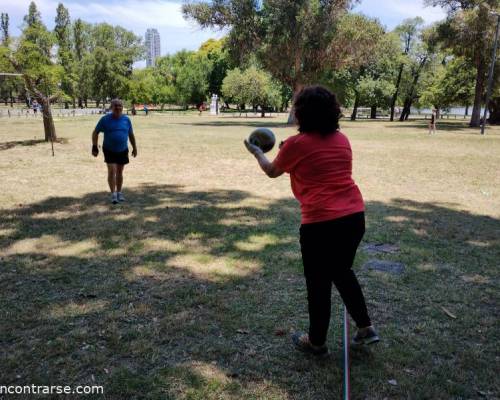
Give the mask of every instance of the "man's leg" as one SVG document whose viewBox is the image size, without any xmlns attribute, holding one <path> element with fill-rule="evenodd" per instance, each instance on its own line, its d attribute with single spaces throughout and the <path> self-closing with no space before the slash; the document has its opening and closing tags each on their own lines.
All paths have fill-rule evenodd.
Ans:
<svg viewBox="0 0 500 400">
<path fill-rule="evenodd" d="M 117 180 L 116 178 L 117 164 L 107 164 L 108 172 L 108 183 L 111 193 L 115 193 L 117 188 Z"/>
<path fill-rule="evenodd" d="M 116 165 L 116 190 L 117 192 L 121 192 L 122 191 L 123 181 L 123 173 L 125 165 Z"/>
</svg>

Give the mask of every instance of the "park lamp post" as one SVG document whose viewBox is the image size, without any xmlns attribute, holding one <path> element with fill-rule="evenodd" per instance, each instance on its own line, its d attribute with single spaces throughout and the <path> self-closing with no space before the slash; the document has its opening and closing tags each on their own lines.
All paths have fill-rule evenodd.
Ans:
<svg viewBox="0 0 500 400">
<path fill-rule="evenodd" d="M 484 135 L 485 131 L 486 122 L 488 111 L 488 104 L 492 93 L 494 73 L 496 61 L 496 56 L 499 36 L 500 24 L 500 13 L 496 12 L 491 12 L 490 10 L 490 15 L 493 15 L 497 17 L 497 22 L 495 38 L 493 49 L 493 56 L 489 73 L 488 80 L 488 85 L 486 99 L 484 114 L 481 127 L 481 134 Z"/>
</svg>

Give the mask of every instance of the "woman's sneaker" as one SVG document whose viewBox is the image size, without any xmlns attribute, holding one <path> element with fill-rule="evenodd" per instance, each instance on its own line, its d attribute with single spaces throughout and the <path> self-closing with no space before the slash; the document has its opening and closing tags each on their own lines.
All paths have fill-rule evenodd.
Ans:
<svg viewBox="0 0 500 400">
<path fill-rule="evenodd" d="M 111 200 L 112 204 L 118 204 L 119 200 L 118 201 L 118 196 L 116 192 L 114 192 L 113 194 L 112 192 Z"/>
<path fill-rule="evenodd" d="M 118 192 L 117 194 L 117 198 L 119 202 L 125 202 L 125 198 L 122 192 Z"/>
<path fill-rule="evenodd" d="M 354 338 L 352 340 L 352 344 L 353 346 L 357 346 L 368 345 L 376 343 L 380 341 L 380 339 L 377 333 L 373 327 L 369 327 L 369 328 L 361 330 L 358 330 L 358 332 Z"/>
<path fill-rule="evenodd" d="M 328 348 L 326 345 L 320 346 L 315 346 L 311 344 L 308 334 L 297 332 L 292 335 L 292 341 L 297 349 L 303 352 L 319 357 L 323 357 L 328 355 Z"/>
</svg>

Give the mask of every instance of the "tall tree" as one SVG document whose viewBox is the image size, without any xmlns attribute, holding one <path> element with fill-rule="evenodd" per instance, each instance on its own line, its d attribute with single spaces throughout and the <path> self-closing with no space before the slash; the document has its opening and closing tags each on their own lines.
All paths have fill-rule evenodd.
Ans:
<svg viewBox="0 0 500 400">
<path fill-rule="evenodd" d="M 429 106 L 439 110 L 453 106 L 462 106 L 471 104 L 474 98 L 474 80 L 475 72 L 474 67 L 469 64 L 462 58 L 451 57 L 445 56 L 443 62 L 437 63 L 430 70 L 423 79 L 422 85 L 423 89 L 418 100 L 419 105 L 428 107 Z"/>
<path fill-rule="evenodd" d="M 214 94 L 221 95 L 222 83 L 229 69 L 231 69 L 232 65 L 226 46 L 226 40 L 224 39 L 217 40 L 213 39 L 210 39 L 201 45 L 199 52 L 205 55 L 210 63 L 210 70 L 208 79 L 209 81 L 208 94 Z"/>
<path fill-rule="evenodd" d="M 28 13 L 24 18 L 25 23 L 21 37 L 17 45 L 14 49 L 4 48 L 2 56 L 6 58 L 17 72 L 22 74 L 27 90 L 42 106 L 42 111 L 45 135 L 45 141 L 56 140 L 56 132 L 51 110 L 51 101 L 55 100 L 59 95 L 58 83 L 60 82 L 61 72 L 61 68 L 54 64 L 52 57 L 52 50 L 55 43 L 53 35 L 50 33 L 42 22 L 40 14 L 34 2 L 31 2 Z"/>
<path fill-rule="evenodd" d="M 399 35 L 402 46 L 402 55 L 398 73 L 396 80 L 395 87 L 391 102 L 391 111 L 390 120 L 394 121 L 396 103 L 398 101 L 402 78 L 405 66 L 408 61 L 408 56 L 414 47 L 418 37 L 420 29 L 424 22 L 422 18 L 418 17 L 404 20 L 403 23 L 396 27 L 395 32 Z"/>
<path fill-rule="evenodd" d="M 73 57 L 75 64 L 74 70 L 76 75 L 75 92 L 78 102 L 78 107 L 82 108 L 84 105 L 87 106 L 87 99 L 91 96 L 92 80 L 92 58 L 90 53 L 91 41 L 91 25 L 78 18 L 73 24 L 72 29 Z"/>
<path fill-rule="evenodd" d="M 1 13 L 0 16 L 0 24 L 2 44 L 7 45 L 9 41 L 10 37 L 9 26 L 9 15 L 6 13 Z"/>
<path fill-rule="evenodd" d="M 59 3 L 56 14 L 54 31 L 58 47 L 57 55 L 59 64 L 63 67 L 64 71 L 61 84 L 61 88 L 67 98 L 65 99 L 65 108 L 68 108 L 68 104 L 67 97 L 73 100 L 73 108 L 75 105 L 75 90 L 76 78 L 74 68 L 74 64 L 71 39 L 71 22 L 68 9 L 61 3 Z"/>
<path fill-rule="evenodd" d="M 434 26 L 421 32 L 421 36 L 413 54 L 410 54 L 410 59 L 409 68 L 410 72 L 409 76 L 410 80 L 404 100 L 404 105 L 400 117 L 400 121 L 407 121 L 411 112 L 411 108 L 416 98 L 418 98 L 417 91 L 420 79 L 427 68 L 430 66 L 438 51 L 437 34 Z"/>
<path fill-rule="evenodd" d="M 499 6 L 498 0 L 426 0 L 427 4 L 434 6 L 440 6 L 448 10 L 448 19 L 439 26 L 438 31 L 445 46 L 449 48 L 458 56 L 464 57 L 472 63 L 476 69 L 475 86 L 475 95 L 470 124 L 471 127 L 479 127 L 481 120 L 481 110 L 486 87 L 488 67 L 491 57 L 491 51 L 494 26 L 489 15 L 490 10 L 498 10 Z"/>
</svg>

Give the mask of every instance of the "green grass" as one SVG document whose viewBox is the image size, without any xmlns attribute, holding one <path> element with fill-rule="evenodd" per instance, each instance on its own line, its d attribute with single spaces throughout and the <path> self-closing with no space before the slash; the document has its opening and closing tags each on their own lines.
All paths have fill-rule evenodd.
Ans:
<svg viewBox="0 0 500 400">
<path fill-rule="evenodd" d="M 55 145 L 56 157 L 52 159 L 49 145 L 43 143 L 40 120 L 0 120 L 0 282 L 0 384 L 103 385 L 106 399 L 341 399 L 342 383 L 339 299 L 336 293 L 329 342 L 334 357 L 321 362 L 294 352 L 284 331 L 307 328 L 307 312 L 298 243 L 299 208 L 291 196 L 288 177 L 270 181 L 257 169 L 255 161 L 243 150 L 242 141 L 256 125 L 273 127 L 281 140 L 295 132 L 281 118 L 271 119 L 153 115 L 134 119 L 140 154 L 125 171 L 127 204 L 115 207 L 108 204 L 103 160 L 90 157 L 90 135 L 96 118 L 68 118 L 56 121 L 57 133 L 67 141 Z M 497 398 L 500 394 L 498 378 L 498 271 L 500 256 L 500 130 L 495 128 L 484 138 L 460 122 L 446 122 L 436 137 L 427 137 L 425 122 L 394 123 L 366 121 L 342 124 L 354 148 L 356 178 L 367 202 L 368 227 L 365 242 L 397 243 L 401 252 L 378 257 L 405 263 L 407 271 L 400 276 L 364 271 L 359 267 L 372 256 L 360 251 L 355 266 L 366 292 L 370 311 L 384 341 L 372 349 L 354 352 L 351 366 L 353 399 L 446 399 Z M 441 307 L 458 316 L 451 319 Z M 397 387 L 387 383 L 395 378 Z"/>
</svg>

